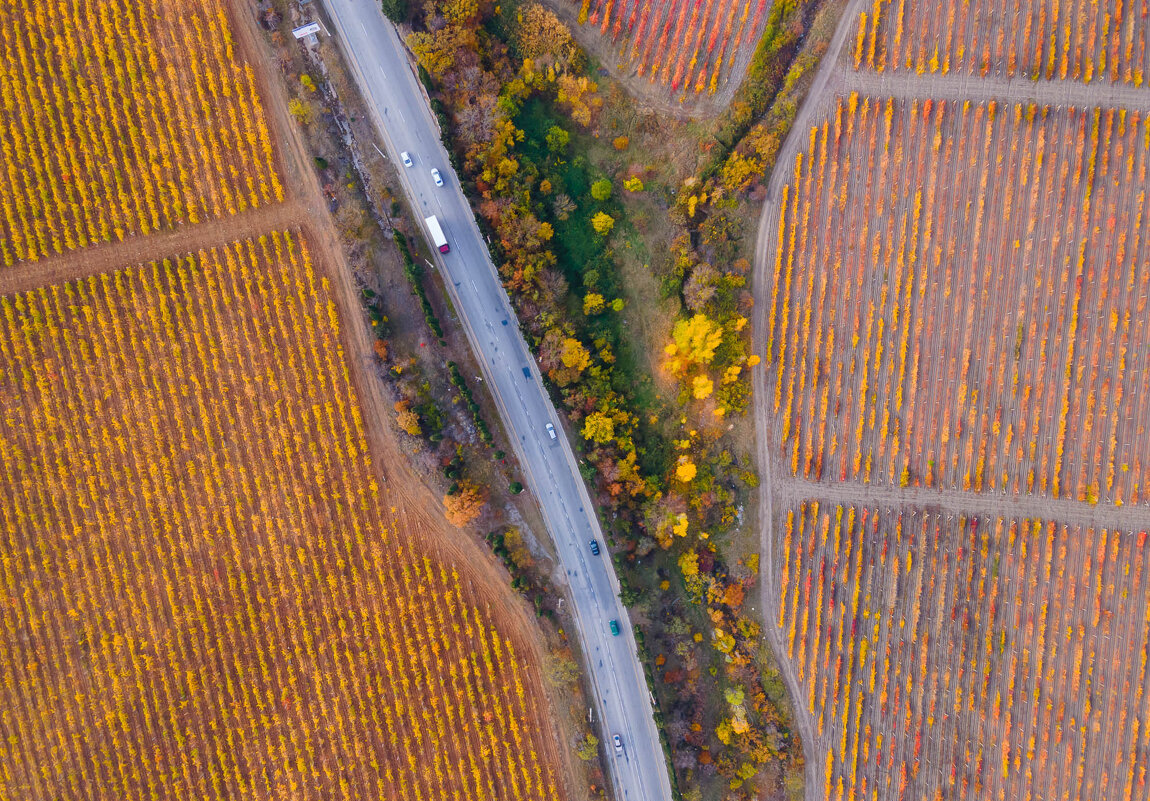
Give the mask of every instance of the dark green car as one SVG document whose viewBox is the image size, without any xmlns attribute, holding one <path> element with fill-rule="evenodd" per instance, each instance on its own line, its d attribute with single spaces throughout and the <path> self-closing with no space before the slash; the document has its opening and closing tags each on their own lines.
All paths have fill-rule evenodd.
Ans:
<svg viewBox="0 0 1150 801">
<path fill-rule="evenodd" d="M 616 636 L 620 635 L 620 628 L 617 620 L 612 619 L 609 624 L 610 629 L 612 634 Z"/>
</svg>

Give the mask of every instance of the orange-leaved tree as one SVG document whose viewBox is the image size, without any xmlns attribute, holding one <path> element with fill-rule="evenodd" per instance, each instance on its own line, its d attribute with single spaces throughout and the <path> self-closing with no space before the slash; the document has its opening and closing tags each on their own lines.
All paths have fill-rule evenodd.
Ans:
<svg viewBox="0 0 1150 801">
<path fill-rule="evenodd" d="M 486 502 L 486 493 L 473 483 L 466 481 L 460 481 L 455 493 L 445 495 L 443 500 L 446 519 L 454 525 L 461 528 L 477 519 L 483 512 Z"/>
</svg>

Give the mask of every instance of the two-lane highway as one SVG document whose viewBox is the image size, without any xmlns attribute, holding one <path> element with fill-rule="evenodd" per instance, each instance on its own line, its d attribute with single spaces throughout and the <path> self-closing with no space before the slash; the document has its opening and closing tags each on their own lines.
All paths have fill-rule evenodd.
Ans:
<svg viewBox="0 0 1150 801">
<path fill-rule="evenodd" d="M 438 217 L 451 250 L 437 258 L 438 263 L 526 474 L 528 486 L 536 495 L 568 580 L 576 629 L 583 645 L 596 702 L 608 768 L 620 801 L 670 801 L 671 792 L 666 763 L 653 718 L 652 706 L 626 611 L 618 601 L 618 583 L 604 543 L 601 556 L 591 554 L 590 540 L 604 541 L 575 459 L 528 350 L 470 208 L 439 139 L 438 128 L 399 37 L 374 0 L 324 0 L 342 48 L 417 215 Z M 617 755 L 611 740 L 616 733 L 623 739 L 623 754 Z M 438 168 L 446 185 L 435 187 L 430 169 Z M 408 152 L 414 164 L 406 169 L 399 159 L 400 152 Z M 620 635 L 611 634 L 612 620 L 619 622 Z M 548 422 L 555 424 L 556 438 L 547 429 Z"/>
</svg>

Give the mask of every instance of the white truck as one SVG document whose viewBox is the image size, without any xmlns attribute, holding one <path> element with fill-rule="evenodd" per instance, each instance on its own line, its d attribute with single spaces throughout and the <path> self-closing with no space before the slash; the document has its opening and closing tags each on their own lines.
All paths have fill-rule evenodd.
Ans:
<svg viewBox="0 0 1150 801">
<path fill-rule="evenodd" d="M 425 223 L 431 235 L 435 245 L 441 253 L 448 253 L 450 249 L 442 228 L 436 216 L 425 217 Z"/>
</svg>

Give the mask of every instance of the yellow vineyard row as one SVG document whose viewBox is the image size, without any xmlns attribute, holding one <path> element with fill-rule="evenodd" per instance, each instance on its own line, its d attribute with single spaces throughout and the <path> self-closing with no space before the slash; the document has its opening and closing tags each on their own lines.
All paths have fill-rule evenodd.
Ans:
<svg viewBox="0 0 1150 801">
<path fill-rule="evenodd" d="M 173 226 L 226 215 L 283 199 L 283 190 L 275 169 L 269 133 L 250 66 L 238 58 L 222 0 L 135 3 L 127 0 L 16 0 L 0 10 L 0 162 L 0 259 L 6 265 Z"/>
<path fill-rule="evenodd" d="M 557 797 L 554 767 L 546 762 L 538 684 L 466 581 L 406 530 L 373 473 L 327 282 L 314 271 L 304 241 L 285 233 L 0 300 L 0 626 L 0 720 L 8 736 L 0 744 L 0 798 L 58 797 L 199 799 L 278 796 L 377 799 L 552 799 Z"/>
</svg>

